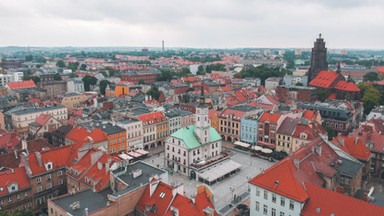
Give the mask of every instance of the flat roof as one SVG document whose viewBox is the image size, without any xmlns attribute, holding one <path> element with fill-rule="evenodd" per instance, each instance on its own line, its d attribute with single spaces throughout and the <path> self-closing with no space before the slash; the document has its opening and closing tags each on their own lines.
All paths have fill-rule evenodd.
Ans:
<svg viewBox="0 0 384 216">
<path fill-rule="evenodd" d="M 114 175 L 122 181 L 128 184 L 129 185 L 127 188 L 120 191 L 112 194 L 114 196 L 118 196 L 129 192 L 149 183 L 149 178 L 156 175 L 160 176 L 161 175 L 167 172 L 163 170 L 150 165 L 141 161 L 137 161 L 137 162 L 130 164 L 127 166 L 125 172 L 125 167 L 119 168 L 113 171 Z M 135 178 L 133 178 L 133 174 L 132 173 L 136 170 L 142 170 L 142 174 L 139 176 Z"/>
<path fill-rule="evenodd" d="M 214 181 L 219 178 L 241 167 L 241 165 L 231 160 L 227 160 L 219 163 L 204 170 L 198 173 L 198 176 L 210 182 Z"/>
<path fill-rule="evenodd" d="M 113 192 L 109 189 L 107 189 L 101 192 L 95 192 L 91 189 L 90 189 L 75 194 L 62 197 L 57 199 L 53 199 L 52 202 L 59 206 L 67 212 L 74 216 L 83 216 L 84 214 L 85 208 L 88 208 L 88 212 L 90 213 L 103 208 L 107 206 L 107 194 L 111 194 Z M 79 201 L 80 207 L 79 209 L 73 210 L 70 205 L 78 201 Z"/>
<path fill-rule="evenodd" d="M 13 114 L 18 115 L 22 115 L 32 113 L 38 112 L 42 112 L 52 110 L 66 108 L 66 107 L 59 105 L 56 105 L 52 106 L 43 107 L 35 108 L 28 108 L 20 110 L 13 112 Z"/>
</svg>

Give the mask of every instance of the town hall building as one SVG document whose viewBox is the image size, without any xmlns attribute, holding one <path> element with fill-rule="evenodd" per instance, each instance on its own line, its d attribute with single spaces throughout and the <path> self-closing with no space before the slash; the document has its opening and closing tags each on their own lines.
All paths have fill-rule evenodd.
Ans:
<svg viewBox="0 0 384 216">
<path fill-rule="evenodd" d="M 165 155 L 166 165 L 174 171 L 182 174 L 194 179 L 210 184 L 228 176 L 233 172 L 240 170 L 240 165 L 230 160 L 228 154 L 222 152 L 222 139 L 216 129 L 210 126 L 208 119 L 208 106 L 205 102 L 204 90 L 202 88 L 198 104 L 196 108 L 195 121 L 195 125 L 188 126 L 184 127 L 173 133 L 165 140 Z M 208 169 L 211 169 L 214 168 L 216 172 L 204 172 Z"/>
</svg>

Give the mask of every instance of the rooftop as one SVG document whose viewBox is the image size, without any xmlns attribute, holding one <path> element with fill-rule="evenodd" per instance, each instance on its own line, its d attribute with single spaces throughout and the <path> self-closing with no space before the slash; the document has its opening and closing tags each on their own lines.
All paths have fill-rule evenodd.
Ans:
<svg viewBox="0 0 384 216">
<path fill-rule="evenodd" d="M 170 137 L 173 137 L 181 140 L 184 142 L 188 149 L 193 149 L 201 147 L 202 145 L 195 135 L 194 131 L 195 127 L 195 125 L 190 125 L 192 126 L 189 126 L 181 128 L 177 131 L 170 135 Z M 210 127 L 209 136 L 209 143 L 221 140 L 221 136 L 218 133 L 214 128 Z"/>
<path fill-rule="evenodd" d="M 13 112 L 14 115 L 23 115 L 32 113 L 41 112 L 50 111 L 52 110 L 66 108 L 66 107 L 59 105 L 56 105 L 52 106 L 48 106 L 36 108 L 26 108 Z"/>
</svg>

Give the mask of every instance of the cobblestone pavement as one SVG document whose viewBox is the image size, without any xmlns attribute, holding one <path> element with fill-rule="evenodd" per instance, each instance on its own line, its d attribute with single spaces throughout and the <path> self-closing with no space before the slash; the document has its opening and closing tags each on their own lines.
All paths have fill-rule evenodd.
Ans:
<svg viewBox="0 0 384 216">
<path fill-rule="evenodd" d="M 248 180 L 262 172 L 264 170 L 272 166 L 274 163 L 259 158 L 251 157 L 247 153 L 230 149 L 233 153 L 232 160 L 242 165 L 241 171 L 230 177 L 220 182 L 210 186 L 214 193 L 214 200 L 216 208 L 219 210 L 225 207 L 232 201 L 234 196 L 240 196 L 248 191 Z M 184 186 L 185 195 L 188 197 L 193 197 L 196 193 L 196 186 L 202 183 L 190 179 L 183 175 L 178 173 L 173 173 L 175 174 L 169 176 L 169 183 L 177 185 L 182 183 Z M 164 156 L 164 152 L 154 154 L 154 155 L 144 160 L 146 162 L 160 168 L 164 168 L 165 163 Z M 231 192 L 230 188 L 235 189 Z"/>
</svg>

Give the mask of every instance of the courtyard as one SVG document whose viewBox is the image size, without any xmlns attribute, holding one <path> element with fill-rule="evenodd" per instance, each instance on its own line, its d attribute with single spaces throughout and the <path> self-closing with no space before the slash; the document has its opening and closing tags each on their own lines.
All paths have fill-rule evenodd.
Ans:
<svg viewBox="0 0 384 216">
<path fill-rule="evenodd" d="M 269 161 L 254 157 L 250 157 L 248 153 L 236 150 L 230 149 L 228 150 L 233 152 L 232 160 L 242 165 L 241 170 L 232 176 L 221 181 L 215 184 L 210 186 L 214 193 L 214 199 L 215 205 L 218 211 L 224 208 L 233 201 L 234 197 L 239 197 L 244 198 L 248 193 L 248 181 L 253 177 L 272 166 L 274 163 Z M 177 172 L 169 175 L 169 184 L 176 185 L 183 184 L 184 188 L 185 196 L 189 197 L 193 197 L 196 193 L 196 186 L 202 183 L 194 180 L 191 180 L 187 177 Z M 155 154 L 151 157 L 144 159 L 144 161 L 160 168 L 164 168 L 165 163 L 164 156 L 164 152 L 160 152 L 162 153 Z"/>
</svg>

